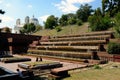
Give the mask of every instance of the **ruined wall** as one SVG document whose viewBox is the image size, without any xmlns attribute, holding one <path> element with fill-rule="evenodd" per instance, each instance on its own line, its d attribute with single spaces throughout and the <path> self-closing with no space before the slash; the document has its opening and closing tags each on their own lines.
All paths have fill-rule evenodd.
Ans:
<svg viewBox="0 0 120 80">
<path fill-rule="evenodd" d="M 26 35 L 22 34 L 18 34 L 4 33 L 0 33 L 0 51 L 1 53 L 8 52 L 12 53 L 13 54 L 18 53 L 22 53 L 27 52 L 27 50 L 30 44 L 34 41 L 39 41 L 41 38 L 41 36 Z"/>
</svg>

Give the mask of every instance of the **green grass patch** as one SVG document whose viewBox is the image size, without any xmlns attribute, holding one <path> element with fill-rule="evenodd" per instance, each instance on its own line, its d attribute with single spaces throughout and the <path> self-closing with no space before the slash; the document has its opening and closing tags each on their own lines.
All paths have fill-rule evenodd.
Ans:
<svg viewBox="0 0 120 80">
<path fill-rule="evenodd" d="M 99 69 L 95 69 L 94 67 L 87 70 L 81 70 L 76 72 L 72 71 L 69 72 L 71 76 L 72 77 L 65 78 L 62 80 L 119 80 L 120 76 L 119 77 L 120 71 L 120 63 L 115 63 L 111 62 L 113 63 L 109 62 L 111 63 L 105 64 L 104 66 L 100 66 L 103 68 Z M 119 66 L 117 68 L 113 68 L 114 65 Z"/>
<path fill-rule="evenodd" d="M 84 24 L 80 26 L 76 25 L 71 25 L 65 26 L 60 29 L 62 30 L 58 32 L 54 29 L 51 30 L 47 29 L 42 30 L 35 33 L 32 35 L 36 35 L 47 36 L 54 36 L 67 35 L 75 34 L 79 34 L 83 33 L 88 32 L 88 26 L 87 28 L 88 24 L 89 23 L 84 23 Z"/>
</svg>

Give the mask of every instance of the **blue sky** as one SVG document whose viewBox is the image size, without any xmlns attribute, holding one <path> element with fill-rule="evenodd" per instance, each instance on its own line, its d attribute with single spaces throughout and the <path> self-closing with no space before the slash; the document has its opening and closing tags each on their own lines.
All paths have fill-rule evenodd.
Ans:
<svg viewBox="0 0 120 80">
<path fill-rule="evenodd" d="M 0 9 L 4 10 L 6 13 L 4 15 L 0 15 L 0 19 L 2 19 L 2 23 L 0 23 L 0 28 L 3 27 L 7 26 L 11 28 L 14 28 L 14 26 L 16 23 L 16 19 L 20 18 L 23 24 L 24 22 L 24 18 L 27 16 L 29 16 L 31 19 L 33 15 L 34 15 L 36 19 L 37 17 L 41 25 L 43 24 L 43 20 L 44 22 L 48 16 L 51 15 L 56 15 L 54 16 L 59 17 L 63 14 L 69 13 L 73 13 L 77 11 L 81 4 L 83 4 L 87 3 L 91 5 L 93 9 L 96 9 L 97 7 L 101 7 L 101 0 L 0 0 Z"/>
</svg>

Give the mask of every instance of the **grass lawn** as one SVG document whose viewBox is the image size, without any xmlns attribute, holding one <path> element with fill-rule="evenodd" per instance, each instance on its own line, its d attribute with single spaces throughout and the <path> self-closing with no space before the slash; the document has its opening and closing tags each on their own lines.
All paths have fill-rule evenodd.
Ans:
<svg viewBox="0 0 120 80">
<path fill-rule="evenodd" d="M 62 80 L 119 80 L 120 78 L 120 63 L 113 63 L 111 62 L 109 63 L 104 66 L 102 66 L 102 69 L 96 69 L 92 68 L 87 70 L 81 70 L 76 72 L 72 71 L 68 72 L 71 74 L 71 77 L 65 78 Z M 116 68 L 111 67 L 113 66 L 117 66 L 115 65 L 119 66 Z"/>
<path fill-rule="evenodd" d="M 34 35 L 48 36 L 53 36 L 66 35 L 75 34 L 79 34 L 83 33 L 88 32 L 88 26 L 87 28 L 88 24 L 89 23 L 84 23 L 84 24 L 80 26 L 74 25 L 70 25 L 62 27 L 62 31 L 58 32 L 54 29 L 51 30 L 47 30 L 47 29 L 39 31 L 33 34 Z"/>
</svg>

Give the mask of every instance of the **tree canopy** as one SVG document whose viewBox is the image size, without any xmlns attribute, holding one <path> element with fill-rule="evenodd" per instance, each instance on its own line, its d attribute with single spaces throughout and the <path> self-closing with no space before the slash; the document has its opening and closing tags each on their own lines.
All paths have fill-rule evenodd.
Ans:
<svg viewBox="0 0 120 80">
<path fill-rule="evenodd" d="M 116 16 L 114 15 L 120 11 L 120 0 L 102 0 L 102 6 L 103 14 L 106 15 L 104 14 L 109 14 L 110 16 L 111 17 Z"/>
<path fill-rule="evenodd" d="M 32 23 L 28 24 L 26 24 L 24 25 L 22 30 L 19 31 L 24 34 L 29 34 L 33 33 L 36 29 L 36 26 Z"/>
<path fill-rule="evenodd" d="M 92 11 L 93 13 L 93 9 L 90 9 L 93 7 L 87 4 L 84 5 L 81 5 L 77 12 L 76 11 L 76 15 L 78 19 L 84 21 L 82 22 L 86 22 L 88 19 L 88 18 L 91 14 Z"/>
<path fill-rule="evenodd" d="M 53 15 L 49 16 L 44 24 L 45 24 L 45 28 L 48 29 L 54 29 L 58 24 L 58 18 Z"/>
</svg>

